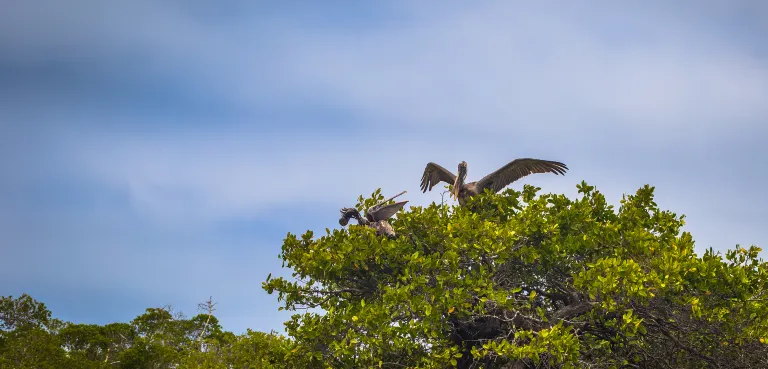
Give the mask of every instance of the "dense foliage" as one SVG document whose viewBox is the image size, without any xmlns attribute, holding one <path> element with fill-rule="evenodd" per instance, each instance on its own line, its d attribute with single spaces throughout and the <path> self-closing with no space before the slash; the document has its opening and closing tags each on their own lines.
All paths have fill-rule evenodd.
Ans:
<svg viewBox="0 0 768 369">
<path fill-rule="evenodd" d="M 286 339 L 280 335 L 249 331 L 239 336 L 222 330 L 215 316 L 211 314 L 199 314 L 189 319 L 180 314 L 174 314 L 171 307 L 151 308 L 130 322 L 101 325 L 67 323 L 51 318 L 51 313 L 44 305 L 25 294 L 15 299 L 11 296 L 0 298 L 0 369 L 57 369 L 61 368 L 86 369 L 120 368 L 124 369 L 177 368 L 205 369 L 244 368 L 291 368 L 282 364 L 286 351 Z"/>
<path fill-rule="evenodd" d="M 286 359 L 296 367 L 381 368 L 523 368 L 527 367 L 598 368 L 697 368 L 708 367 L 747 368 L 768 367 L 768 265 L 758 259 L 758 247 L 738 248 L 722 256 L 710 249 L 702 256 L 694 255 L 692 235 L 681 231 L 684 217 L 659 209 L 653 198 L 653 188 L 647 186 L 622 200 L 619 210 L 612 207 L 600 192 L 583 182 L 579 187 L 581 198 L 574 200 L 554 194 L 537 195 L 538 188 L 527 186 L 522 192 L 486 193 L 471 200 L 467 207 L 452 207 L 440 203 L 400 213 L 392 223 L 400 236 L 396 241 L 378 237 L 368 227 L 352 226 L 347 230 L 334 230 L 317 239 L 310 231 L 299 237 L 289 234 L 284 243 L 281 257 L 294 271 L 295 280 L 267 279 L 263 288 L 276 293 L 286 309 L 320 309 L 324 313 L 308 312 L 295 315 L 286 325 L 294 347 Z M 378 191 L 369 199 L 360 198 L 357 206 L 360 211 L 384 199 Z"/>
<path fill-rule="evenodd" d="M 292 279 L 266 277 L 263 288 L 283 302 L 283 309 L 298 311 L 286 324 L 287 336 L 250 331 L 240 336 L 223 331 L 213 313 L 212 300 L 190 319 L 167 308 L 151 308 L 130 322 L 101 325 L 67 323 L 54 318 L 44 305 L 27 295 L 0 297 L 0 368 L 193 368 L 198 369 L 297 368 L 749 368 L 768 367 L 768 264 L 758 259 L 759 248 L 735 248 L 722 255 L 710 249 L 700 256 L 694 253 L 692 235 L 681 231 L 684 217 L 659 209 L 648 186 L 625 198 L 617 210 L 594 188 L 582 182 L 578 200 L 552 194 L 537 195 L 538 189 L 527 185 L 522 192 L 507 190 L 500 194 L 485 193 L 471 200 L 466 208 L 437 204 L 401 212 L 391 222 L 399 238 L 376 237 L 374 229 L 356 225 L 330 231 L 318 239 L 309 231 L 300 236 L 288 233 L 280 257 L 294 272 Z M 361 212 L 383 199 L 379 190 L 367 199 L 360 197 L 357 207 Z"/>
</svg>

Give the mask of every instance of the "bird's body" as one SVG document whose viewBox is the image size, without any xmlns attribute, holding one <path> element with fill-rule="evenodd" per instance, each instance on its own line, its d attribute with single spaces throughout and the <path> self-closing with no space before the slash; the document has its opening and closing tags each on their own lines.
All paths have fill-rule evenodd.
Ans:
<svg viewBox="0 0 768 369">
<path fill-rule="evenodd" d="M 451 195 L 457 199 L 463 207 L 468 199 L 481 193 L 486 189 L 497 192 L 513 182 L 530 174 L 539 173 L 551 173 L 564 175 L 568 168 L 565 164 L 559 162 L 529 158 L 515 159 L 499 169 L 477 181 L 468 183 L 464 183 L 467 173 L 467 163 L 463 160 L 458 166 L 458 176 L 452 173 L 438 164 L 431 162 L 427 164 L 421 182 L 421 188 L 423 192 L 430 190 L 439 182 L 444 182 L 454 185 Z"/>
<path fill-rule="evenodd" d="M 397 236 L 392 226 L 385 220 L 371 223 L 370 222 L 369 226 L 376 230 L 377 234 L 385 236 L 388 238 L 393 239 L 397 237 Z"/>
<path fill-rule="evenodd" d="M 377 204 L 366 211 L 365 217 L 362 217 L 357 209 L 351 208 L 344 208 L 340 210 L 341 216 L 339 223 L 344 226 L 353 218 L 357 220 L 359 225 L 363 225 L 375 229 L 378 235 L 382 235 L 391 239 L 396 238 L 396 234 L 393 228 L 387 220 L 393 216 L 398 211 L 403 208 L 408 201 L 403 201 L 388 205 Z M 391 200 L 398 196 L 402 195 L 405 191 L 385 201 Z"/>
<path fill-rule="evenodd" d="M 465 205 L 468 198 L 475 196 L 481 193 L 481 191 L 478 191 L 476 182 L 471 182 L 464 185 L 465 186 L 460 186 L 458 196 L 453 195 L 458 201 L 461 206 Z"/>
</svg>

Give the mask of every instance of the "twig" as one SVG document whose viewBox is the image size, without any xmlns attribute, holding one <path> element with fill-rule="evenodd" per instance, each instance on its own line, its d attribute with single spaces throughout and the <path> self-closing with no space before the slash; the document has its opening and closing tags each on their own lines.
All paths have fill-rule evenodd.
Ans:
<svg viewBox="0 0 768 369">
<path fill-rule="evenodd" d="M 441 205 L 444 205 L 445 204 L 444 195 L 450 191 L 447 190 L 443 190 L 445 191 L 441 192 Z"/>
</svg>

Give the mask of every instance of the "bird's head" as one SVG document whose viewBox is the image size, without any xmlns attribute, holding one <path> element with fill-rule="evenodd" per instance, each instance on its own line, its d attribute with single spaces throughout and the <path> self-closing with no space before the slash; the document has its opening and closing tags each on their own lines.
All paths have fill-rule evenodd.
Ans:
<svg viewBox="0 0 768 369">
<path fill-rule="evenodd" d="M 342 226 L 346 226 L 351 218 L 354 218 L 358 220 L 360 219 L 360 215 L 358 211 L 356 209 L 352 208 L 343 208 L 340 210 L 341 216 L 339 220 L 339 224 Z"/>
<path fill-rule="evenodd" d="M 467 165 L 466 161 L 463 161 L 459 163 L 458 168 L 458 177 L 461 177 L 463 181 L 466 177 L 467 173 Z"/>
</svg>

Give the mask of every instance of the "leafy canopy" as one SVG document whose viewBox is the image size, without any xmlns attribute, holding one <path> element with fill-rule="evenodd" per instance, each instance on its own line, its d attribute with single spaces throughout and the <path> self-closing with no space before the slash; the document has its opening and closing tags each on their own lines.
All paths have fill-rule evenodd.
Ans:
<svg viewBox="0 0 768 369">
<path fill-rule="evenodd" d="M 373 229 L 354 225 L 315 238 L 311 230 L 300 236 L 288 233 L 280 257 L 294 271 L 292 280 L 268 277 L 262 288 L 276 294 L 284 309 L 298 311 L 285 326 L 292 339 L 285 359 L 295 367 L 469 368 L 582 367 L 600 368 L 637 367 L 699 368 L 704 367 L 768 367 L 768 265 L 758 258 L 759 247 L 737 248 L 722 255 L 709 249 L 701 257 L 695 254 L 691 234 L 681 231 L 685 217 L 660 209 L 654 201 L 653 187 L 646 186 L 622 200 L 619 209 L 607 204 L 601 192 L 583 182 L 578 186 L 580 197 L 573 200 L 563 195 L 537 193 L 541 189 L 526 185 L 521 192 L 509 189 L 500 194 L 487 192 L 470 200 L 466 208 L 434 204 L 401 212 L 391 222 L 399 236 L 395 241 L 376 236 Z M 356 207 L 361 211 L 384 199 L 378 189 L 369 199 L 360 198 Z"/>
</svg>

